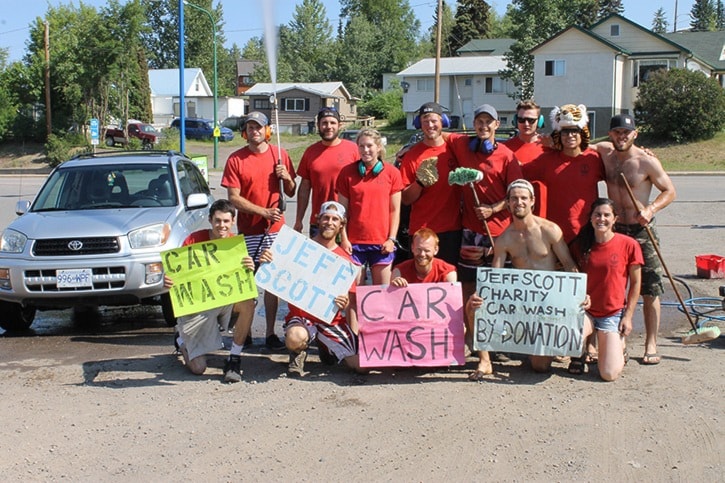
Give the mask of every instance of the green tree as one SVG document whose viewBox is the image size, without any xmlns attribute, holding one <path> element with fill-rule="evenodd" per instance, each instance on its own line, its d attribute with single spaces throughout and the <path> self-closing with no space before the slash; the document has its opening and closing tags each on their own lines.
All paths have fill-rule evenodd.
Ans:
<svg viewBox="0 0 725 483">
<path fill-rule="evenodd" d="M 691 20 L 690 25 L 692 31 L 712 31 L 716 29 L 717 16 L 714 0 L 695 0 L 691 9 L 690 14 Z"/>
<path fill-rule="evenodd" d="M 607 17 L 612 14 L 617 14 L 622 15 L 624 12 L 624 7 L 622 4 L 622 0 L 599 0 L 598 11 L 598 18 L 602 19 Z"/>
<path fill-rule="evenodd" d="M 442 1 L 442 14 L 441 55 L 445 57 L 448 56 L 455 56 L 456 53 L 449 43 L 450 35 L 454 22 L 454 14 L 447 2 Z M 426 57 L 435 56 L 437 43 L 438 10 L 436 8 L 432 17 L 434 21 L 433 25 L 429 29 L 427 35 L 428 42 L 424 41 L 421 47 L 421 55 Z"/>
<path fill-rule="evenodd" d="M 725 92 L 715 79 L 707 77 L 704 73 L 682 69 L 666 70 L 662 69 L 653 73 L 639 88 L 639 94 L 634 107 L 636 116 L 644 128 L 660 139 L 680 142 L 711 138 L 725 127 Z"/>
<path fill-rule="evenodd" d="M 420 24 L 407 0 L 341 0 L 341 16 L 345 18 L 345 23 L 340 26 L 341 38 L 339 44 L 339 56 L 336 63 L 334 75 L 358 95 L 371 88 L 378 89 L 382 87 L 382 74 L 388 72 L 398 72 L 419 57 L 420 51 L 418 44 Z"/>
<path fill-rule="evenodd" d="M 721 0 L 717 0 L 716 7 L 716 30 L 725 30 L 725 3 Z"/>
<path fill-rule="evenodd" d="M 597 0 L 548 0 L 544 1 L 536 0 L 513 0 L 506 11 L 513 27 L 512 36 L 516 41 L 511 47 L 511 51 L 504 56 L 508 66 L 501 71 L 502 78 L 510 80 L 518 90 L 511 96 L 517 99 L 532 97 L 534 92 L 533 65 L 533 57 L 528 53 L 532 48 L 562 30 L 572 25 L 589 26 L 595 21 L 598 5 Z"/>
<path fill-rule="evenodd" d="M 454 52 L 467 43 L 472 40 L 490 38 L 491 22 L 491 8 L 489 4 L 483 0 L 458 0 L 455 16 L 455 23 L 452 29 L 448 42 Z"/>
<path fill-rule="evenodd" d="M 327 18 L 326 10 L 320 0 L 305 0 L 295 7 L 295 13 L 286 30 L 285 41 L 280 50 L 280 55 L 290 67 L 293 79 L 299 82 L 322 82 L 331 80 L 331 69 L 334 64 L 332 35 L 333 29 Z"/>
<path fill-rule="evenodd" d="M 667 32 L 669 24 L 667 20 L 666 13 L 664 9 L 660 7 L 655 13 L 652 21 L 652 25 L 651 30 L 655 33 L 662 34 Z"/>
<path fill-rule="evenodd" d="M 8 50 L 4 48 L 0 48 L 0 142 L 6 140 L 11 133 L 12 124 L 15 122 L 17 105 L 13 95 L 9 87 L 9 79 L 7 79 L 8 72 L 6 68 L 6 64 L 8 56 Z"/>
</svg>

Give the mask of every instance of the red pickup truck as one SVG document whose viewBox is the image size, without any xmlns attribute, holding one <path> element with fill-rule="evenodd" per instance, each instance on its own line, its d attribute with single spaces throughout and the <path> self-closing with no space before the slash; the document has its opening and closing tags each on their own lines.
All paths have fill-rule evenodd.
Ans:
<svg viewBox="0 0 725 483">
<path fill-rule="evenodd" d="M 132 121 L 127 124 L 128 136 L 134 138 L 141 140 L 143 148 L 148 150 L 153 149 L 153 146 L 158 143 L 161 137 L 161 133 L 152 126 L 142 122 Z M 119 128 L 107 127 L 105 135 L 105 142 L 107 146 L 111 147 L 117 144 L 127 145 L 128 140 L 124 134 L 124 130 Z"/>
</svg>

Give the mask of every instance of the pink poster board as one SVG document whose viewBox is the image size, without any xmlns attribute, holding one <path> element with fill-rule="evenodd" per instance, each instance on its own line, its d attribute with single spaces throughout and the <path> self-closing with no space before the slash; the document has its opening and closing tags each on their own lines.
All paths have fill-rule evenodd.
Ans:
<svg viewBox="0 0 725 483">
<path fill-rule="evenodd" d="M 464 318 L 460 283 L 437 283 L 433 284 L 412 284 L 407 287 L 379 286 L 357 286 L 357 304 L 359 324 L 359 347 L 360 363 L 361 367 L 418 366 L 426 367 L 458 365 L 465 365 L 464 344 Z"/>
</svg>

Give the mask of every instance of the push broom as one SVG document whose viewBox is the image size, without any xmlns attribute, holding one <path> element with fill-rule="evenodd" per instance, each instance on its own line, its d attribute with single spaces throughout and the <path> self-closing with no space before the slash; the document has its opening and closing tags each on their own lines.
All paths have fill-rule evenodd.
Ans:
<svg viewBox="0 0 725 483">
<path fill-rule="evenodd" d="M 718 326 L 705 326 L 698 328 L 694 322 L 676 286 L 673 278 L 665 262 L 661 253 L 657 242 L 651 230 L 648 225 L 644 225 L 648 236 L 655 249 L 656 253 L 671 284 L 674 292 L 692 328 L 685 336 L 683 336 L 681 342 L 687 345 L 700 343 L 710 341 L 718 338 L 721 332 Z M 624 173 L 620 173 L 621 177 L 626 188 L 632 203 L 635 207 L 640 208 L 641 204 L 637 201 Z"/>
<path fill-rule="evenodd" d="M 483 180 L 483 173 L 478 170 L 470 168 L 459 167 L 449 173 L 448 181 L 449 185 L 459 185 L 463 186 L 467 185 L 471 188 L 475 202 L 475 206 L 479 207 L 480 203 L 474 184 Z M 494 241 L 487 222 L 484 218 L 482 221 L 492 249 L 494 246 Z"/>
</svg>

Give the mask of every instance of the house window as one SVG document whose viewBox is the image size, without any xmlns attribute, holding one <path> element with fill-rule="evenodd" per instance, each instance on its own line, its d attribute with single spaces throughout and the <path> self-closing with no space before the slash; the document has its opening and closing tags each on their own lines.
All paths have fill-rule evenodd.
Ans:
<svg viewBox="0 0 725 483">
<path fill-rule="evenodd" d="M 253 104 L 255 110 L 267 110 L 271 108 L 271 107 L 270 103 L 268 99 L 254 99 Z"/>
<path fill-rule="evenodd" d="M 485 93 L 504 93 L 504 81 L 499 77 L 485 77 Z"/>
<path fill-rule="evenodd" d="M 566 71 L 566 65 L 564 60 L 550 60 L 545 62 L 545 76 L 564 76 Z"/>
<path fill-rule="evenodd" d="M 635 87 L 639 86 L 640 82 L 646 82 L 651 74 L 661 69 L 668 70 L 671 68 L 676 67 L 676 60 L 660 59 L 653 59 L 651 60 L 640 60 L 635 63 L 633 86 Z"/>
<path fill-rule="evenodd" d="M 472 78 L 465 78 L 464 81 L 464 85 L 468 87 L 472 86 Z"/>
<path fill-rule="evenodd" d="M 418 91 L 423 91 L 432 92 L 434 89 L 434 79 L 418 79 L 416 82 L 416 87 Z"/>
<path fill-rule="evenodd" d="M 610 26 L 610 36 L 615 37 L 619 36 L 620 34 L 620 27 L 618 24 L 614 24 Z"/>
<path fill-rule="evenodd" d="M 304 98 L 284 98 L 284 111 L 294 111 L 298 112 L 305 111 L 306 102 Z"/>
<path fill-rule="evenodd" d="M 242 84 L 247 85 L 249 85 L 253 83 L 253 80 L 251 76 L 250 76 L 244 75 L 246 76 L 241 76 L 241 80 Z"/>
</svg>

